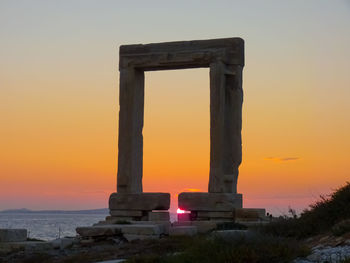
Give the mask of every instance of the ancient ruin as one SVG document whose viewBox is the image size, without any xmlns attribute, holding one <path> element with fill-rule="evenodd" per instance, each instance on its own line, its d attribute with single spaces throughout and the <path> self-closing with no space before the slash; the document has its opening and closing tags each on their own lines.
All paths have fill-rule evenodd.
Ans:
<svg viewBox="0 0 350 263">
<path fill-rule="evenodd" d="M 193 235 L 197 233 L 204 233 L 217 229 L 222 224 L 235 222 L 247 224 L 266 222 L 265 209 L 242 208 L 242 195 L 237 193 L 237 187 L 238 169 L 242 159 L 241 131 L 242 123 L 242 104 L 243 100 L 242 81 L 242 71 L 244 64 L 244 41 L 238 38 L 188 41 L 148 44 L 126 45 L 120 47 L 120 101 L 119 124 L 117 192 L 110 195 L 109 202 L 110 216 L 91 227 L 77 227 L 77 233 L 84 238 L 98 238 L 119 235 L 130 241 L 135 239 L 156 238 L 166 235 Z M 195 68 L 207 66 L 210 70 L 210 164 L 208 192 L 185 192 L 178 194 L 178 207 L 188 212 L 178 215 L 178 221 L 171 223 L 168 210 L 170 206 L 170 193 L 144 193 L 142 185 L 143 161 L 143 137 L 142 133 L 144 116 L 144 71 Z"/>
<path fill-rule="evenodd" d="M 142 183 L 143 153 L 143 137 L 142 133 L 144 114 L 144 71 L 195 68 L 209 67 L 210 71 L 210 175 L 208 193 L 180 193 L 179 198 L 179 207 L 189 211 L 204 211 L 229 212 L 242 207 L 242 195 L 237 193 L 238 168 L 242 160 L 241 138 L 243 92 L 242 87 L 242 71 L 244 64 L 244 41 L 238 38 L 173 42 L 149 44 L 124 45 L 120 47 L 120 61 L 119 65 L 120 77 L 120 88 L 119 139 L 118 143 L 119 151 L 118 162 L 117 193 L 113 193 L 110 197 L 109 206 L 112 216 L 123 216 L 132 218 L 147 219 L 148 214 L 153 210 L 168 210 L 170 203 L 170 195 L 166 193 L 143 193 Z"/>
</svg>

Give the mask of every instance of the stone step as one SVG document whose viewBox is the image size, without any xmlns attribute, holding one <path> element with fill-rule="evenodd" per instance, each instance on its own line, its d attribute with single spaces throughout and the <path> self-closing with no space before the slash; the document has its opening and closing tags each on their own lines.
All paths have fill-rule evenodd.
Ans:
<svg viewBox="0 0 350 263">
<path fill-rule="evenodd" d="M 170 216 L 168 211 L 151 211 L 153 212 L 148 212 L 148 220 L 151 221 L 170 221 Z"/>
<path fill-rule="evenodd" d="M 169 228 L 162 224 L 112 224 L 110 225 L 97 225 L 89 227 L 80 227 L 76 228 L 76 232 L 83 237 L 101 237 L 106 236 L 104 237 L 112 236 L 129 234 L 136 235 L 156 235 L 167 234 Z"/>
<path fill-rule="evenodd" d="M 232 211 L 236 208 L 242 208 L 242 194 L 220 193 L 215 193 L 193 192 L 184 192 L 179 194 L 178 199 L 178 206 L 182 209 L 188 211 L 228 211 L 228 212 Z"/>
<path fill-rule="evenodd" d="M 142 210 L 146 211 L 159 210 L 168 210 L 170 206 L 170 193 L 112 193 L 109 199 L 109 210 Z"/>
<path fill-rule="evenodd" d="M 180 221 L 178 222 L 174 222 L 173 225 L 174 227 L 181 226 L 193 226 L 197 227 L 197 232 L 200 233 L 206 233 L 216 229 L 218 223 L 214 221 Z"/>
</svg>

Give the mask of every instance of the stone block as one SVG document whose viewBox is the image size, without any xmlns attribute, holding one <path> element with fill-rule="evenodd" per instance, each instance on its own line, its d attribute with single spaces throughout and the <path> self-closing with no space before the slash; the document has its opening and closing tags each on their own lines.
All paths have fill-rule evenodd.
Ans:
<svg viewBox="0 0 350 263">
<path fill-rule="evenodd" d="M 0 251 L 4 249 L 5 251 L 12 252 L 22 250 L 30 252 L 43 252 L 49 250 L 53 248 L 51 242 L 37 241 L 22 241 L 18 242 L 4 242 L 0 243 Z"/>
<path fill-rule="evenodd" d="M 168 210 L 170 206 L 170 193 L 112 193 L 109 199 L 109 210 L 140 210 L 144 211 L 161 210 Z"/>
<path fill-rule="evenodd" d="M 197 227 L 193 226 L 172 226 L 174 227 L 170 227 L 169 231 L 169 235 L 172 236 L 193 236 L 197 234 Z"/>
<path fill-rule="evenodd" d="M 213 221 L 183 221 L 179 222 L 174 222 L 173 225 L 174 227 L 181 226 L 193 226 L 197 227 L 197 232 L 200 233 L 206 233 L 216 229 L 217 227 L 217 222 Z"/>
<path fill-rule="evenodd" d="M 139 225 L 135 225 L 131 224 L 132 225 L 124 225 L 121 229 L 121 230 L 124 236 L 125 234 L 142 235 L 158 235 L 163 234 L 162 228 L 158 225 L 147 225 L 143 224 Z"/>
<path fill-rule="evenodd" d="M 0 229 L 0 242 L 17 242 L 26 241 L 27 239 L 27 230 L 25 229 Z"/>
<path fill-rule="evenodd" d="M 154 211 L 152 212 L 148 212 L 148 220 L 151 221 L 170 221 L 170 216 L 168 211 Z"/>
<path fill-rule="evenodd" d="M 144 215 L 143 211 L 139 210 L 110 210 L 110 215 L 113 217 L 140 217 Z"/>
<path fill-rule="evenodd" d="M 129 234 L 125 234 L 123 235 L 125 239 L 130 242 L 136 240 L 155 239 L 159 239 L 161 237 L 158 235 L 141 235 Z"/>
<path fill-rule="evenodd" d="M 232 211 L 198 211 L 197 213 L 197 217 L 204 218 L 222 218 L 229 219 L 233 220 L 234 218 L 234 212 Z"/>
<path fill-rule="evenodd" d="M 181 209 L 189 211 L 232 211 L 236 208 L 242 208 L 242 194 L 220 193 L 214 193 L 192 192 L 184 192 L 179 194 L 178 201 L 178 205 Z"/>
<path fill-rule="evenodd" d="M 108 236 L 114 236 L 120 234 L 121 234 L 121 225 L 96 225 L 98 226 L 86 227 L 78 227 L 77 226 L 76 231 L 80 236 L 85 237 L 89 237 Z"/>
<path fill-rule="evenodd" d="M 169 233 L 169 229 L 171 225 L 170 221 L 131 221 L 132 224 L 143 225 L 155 225 L 159 226 L 162 232 L 162 233 L 167 234 Z"/>
<path fill-rule="evenodd" d="M 57 239 L 50 241 L 51 244 L 54 249 L 64 249 L 70 247 L 74 244 L 75 240 L 72 238 L 61 238 Z"/>
<path fill-rule="evenodd" d="M 180 214 L 181 213 L 177 214 L 177 217 L 178 221 L 191 221 L 191 214 L 189 213 L 184 213 Z"/>
<path fill-rule="evenodd" d="M 264 219 L 266 214 L 266 210 L 265 209 L 255 208 L 238 208 L 234 210 L 235 218 L 237 220 L 255 220 Z"/>
</svg>

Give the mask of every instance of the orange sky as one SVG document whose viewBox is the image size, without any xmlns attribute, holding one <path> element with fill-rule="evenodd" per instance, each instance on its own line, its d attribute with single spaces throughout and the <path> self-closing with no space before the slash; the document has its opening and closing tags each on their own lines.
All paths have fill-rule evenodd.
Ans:
<svg viewBox="0 0 350 263">
<path fill-rule="evenodd" d="M 134 5 L 109 2 L 102 6 L 92 1 L 71 4 L 69 0 L 53 5 L 40 0 L 20 5 L 7 0 L 0 3 L 0 120 L 0 209 L 25 207 L 35 209 L 78 209 L 106 207 L 109 194 L 116 189 L 118 102 L 118 46 L 124 44 L 239 36 L 246 40 L 246 65 L 244 69 L 243 142 L 243 160 L 240 170 L 238 189 L 243 195 L 245 207 L 264 207 L 272 213 L 285 213 L 289 206 L 301 210 L 321 194 L 327 193 L 349 180 L 350 118 L 350 80 L 349 76 L 350 60 L 350 6 L 344 0 L 331 5 L 325 1 L 294 1 L 288 4 L 272 1 L 262 6 L 257 0 L 254 5 L 238 1 L 234 4 L 223 1 L 221 5 L 203 1 L 200 11 L 197 5 L 180 1 L 178 5 L 155 3 Z M 169 191 L 172 195 L 172 211 L 176 206 L 176 195 L 180 192 L 192 189 L 206 192 L 209 173 L 209 69 L 204 69 L 146 72 L 144 144 L 144 191 Z M 180 13 L 184 16 L 179 20 L 176 14 Z"/>
</svg>

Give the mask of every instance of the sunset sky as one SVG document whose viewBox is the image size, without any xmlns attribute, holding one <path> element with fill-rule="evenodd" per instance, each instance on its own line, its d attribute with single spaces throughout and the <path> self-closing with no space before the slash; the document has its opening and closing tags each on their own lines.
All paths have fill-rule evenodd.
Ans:
<svg viewBox="0 0 350 263">
<path fill-rule="evenodd" d="M 300 211 L 322 194 L 328 193 L 350 180 L 350 0 L 236 1 L 86 1 L 24 1 L 0 0 L 0 210 L 13 208 L 48 209 L 82 209 L 107 207 L 109 194 L 116 190 L 119 95 L 118 49 L 121 44 L 145 43 L 230 37 L 244 38 L 246 63 L 243 73 L 244 102 L 243 107 L 243 160 L 238 181 L 238 191 L 243 194 L 244 207 L 262 207 L 275 214 L 286 213 L 289 206 Z M 170 192 L 172 196 L 172 212 L 176 207 L 177 194 L 183 191 L 207 191 L 209 172 L 209 69 L 204 69 L 146 72 L 145 93 L 144 159 L 144 191 Z"/>
</svg>

